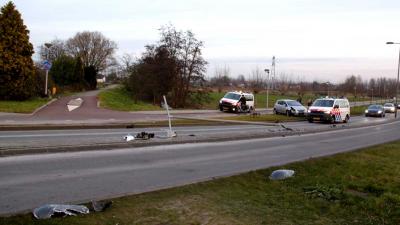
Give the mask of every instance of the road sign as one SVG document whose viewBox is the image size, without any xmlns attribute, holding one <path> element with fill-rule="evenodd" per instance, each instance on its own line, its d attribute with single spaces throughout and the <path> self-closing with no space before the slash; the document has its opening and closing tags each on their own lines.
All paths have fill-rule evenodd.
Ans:
<svg viewBox="0 0 400 225">
<path fill-rule="evenodd" d="M 43 69 L 47 70 L 51 70 L 50 69 L 52 65 L 48 60 L 44 60 L 46 61 L 43 61 L 42 65 Z"/>
</svg>

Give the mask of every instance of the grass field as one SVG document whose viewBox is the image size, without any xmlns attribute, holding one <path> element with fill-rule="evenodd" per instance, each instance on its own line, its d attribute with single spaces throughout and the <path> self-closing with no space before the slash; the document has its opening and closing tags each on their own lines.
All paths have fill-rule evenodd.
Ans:
<svg viewBox="0 0 400 225">
<path fill-rule="evenodd" d="M 321 224 L 400 224 L 400 150 L 400 141 L 348 153 L 340 154 L 334 156 L 304 161 L 267 169 L 255 171 L 231 177 L 159 191 L 114 199 L 113 207 L 103 213 L 92 213 L 88 215 L 64 218 L 56 218 L 48 220 L 34 220 L 31 214 L 6 218 L 0 218 L 0 225 L 25 224 L 75 224 L 100 225 L 147 224 L 151 225 L 166 224 L 268 224 L 285 225 L 294 224 L 298 225 Z M 280 168 L 295 169 L 295 176 L 286 180 L 278 181 L 272 181 L 268 179 L 269 174 L 274 170 Z"/>
<path fill-rule="evenodd" d="M 300 121 L 304 121 L 307 119 L 304 117 L 297 117 L 291 116 L 289 117 L 284 115 L 268 114 L 263 114 L 265 115 L 256 116 L 248 115 L 232 116 L 222 117 L 222 119 L 229 120 L 249 121 L 258 122 L 281 122 Z"/>
<path fill-rule="evenodd" d="M 121 87 L 111 89 L 100 92 L 99 97 L 100 102 L 100 106 L 106 108 L 114 110 L 123 111 L 133 111 L 156 110 L 160 110 L 162 109 L 158 106 L 140 101 L 136 102 L 133 99 L 125 89 Z"/>
<path fill-rule="evenodd" d="M 0 101 L 0 112 L 17 113 L 31 113 L 36 109 L 47 103 L 50 100 L 47 98 L 35 98 L 30 100 L 22 101 Z"/>
</svg>

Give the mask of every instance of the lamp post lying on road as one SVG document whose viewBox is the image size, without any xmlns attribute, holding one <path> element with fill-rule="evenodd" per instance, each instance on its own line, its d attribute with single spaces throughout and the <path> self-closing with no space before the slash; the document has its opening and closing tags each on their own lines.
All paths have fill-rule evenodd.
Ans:
<svg viewBox="0 0 400 225">
<path fill-rule="evenodd" d="M 399 51 L 399 59 L 398 63 L 397 78 L 396 86 L 395 107 L 396 111 L 395 109 L 395 118 L 397 118 L 397 114 L 398 102 L 398 87 L 399 79 L 400 63 L 400 49 Z M 400 44 L 400 43 L 390 42 L 385 43 L 388 44 Z"/>
</svg>

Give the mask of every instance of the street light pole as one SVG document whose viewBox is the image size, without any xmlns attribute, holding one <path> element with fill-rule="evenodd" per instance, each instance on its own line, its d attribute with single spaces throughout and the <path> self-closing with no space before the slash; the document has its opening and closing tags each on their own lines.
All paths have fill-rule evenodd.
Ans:
<svg viewBox="0 0 400 225">
<path fill-rule="evenodd" d="M 399 53 L 398 66 L 397 75 L 396 90 L 396 94 L 395 98 L 396 96 L 395 103 L 395 118 L 397 118 L 397 114 L 398 102 L 398 88 L 399 80 L 400 64 L 400 50 L 399 48 Z M 388 44 L 400 44 L 400 43 L 390 42 L 385 43 Z"/>
<path fill-rule="evenodd" d="M 269 74 L 270 70 L 268 69 L 264 69 L 265 73 L 266 71 L 267 77 L 267 98 L 266 100 L 267 102 L 266 107 L 268 111 L 269 103 Z"/>
<path fill-rule="evenodd" d="M 45 86 L 45 96 L 49 95 L 48 94 L 48 74 L 49 70 L 50 69 L 46 68 Z M 47 55 L 46 53 L 46 60 L 49 60 L 49 52 L 52 46 L 52 44 L 50 43 L 45 43 L 46 51 Z"/>
</svg>

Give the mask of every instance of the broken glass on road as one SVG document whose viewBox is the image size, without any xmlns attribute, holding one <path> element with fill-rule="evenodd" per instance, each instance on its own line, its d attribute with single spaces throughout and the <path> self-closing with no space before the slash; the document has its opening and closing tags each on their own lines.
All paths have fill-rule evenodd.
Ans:
<svg viewBox="0 0 400 225">
<path fill-rule="evenodd" d="M 36 219 L 48 219 L 53 217 L 57 217 L 74 216 L 78 214 L 87 214 L 89 213 L 89 209 L 85 206 L 79 205 L 72 205 L 52 204 L 47 204 L 42 206 L 35 209 L 34 208 L 33 214 Z"/>
</svg>

